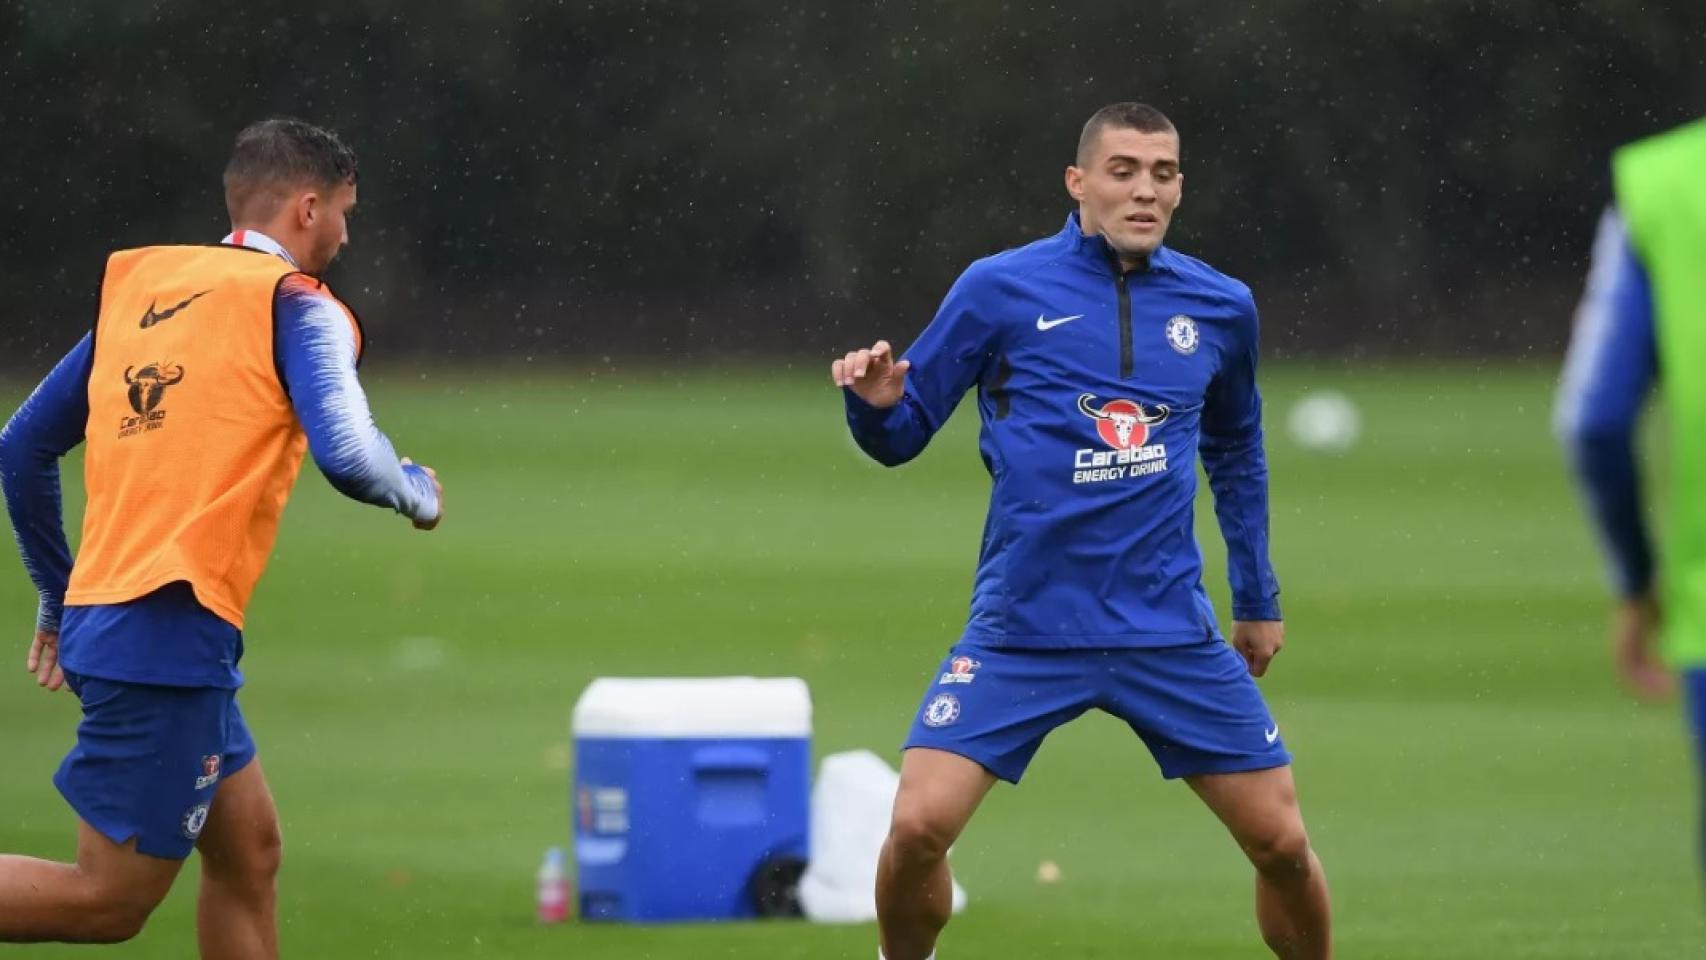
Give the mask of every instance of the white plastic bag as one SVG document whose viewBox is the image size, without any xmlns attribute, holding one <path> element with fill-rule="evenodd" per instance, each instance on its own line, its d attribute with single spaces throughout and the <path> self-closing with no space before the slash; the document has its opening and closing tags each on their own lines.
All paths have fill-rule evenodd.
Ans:
<svg viewBox="0 0 1706 960">
<path fill-rule="evenodd" d="M 829 755 L 823 759 L 811 799 L 810 828 L 811 859 L 800 885 L 800 901 L 805 914 L 812 921 L 826 923 L 863 923 L 876 918 L 875 885 L 879 854 L 888 831 L 900 775 L 882 759 L 866 749 Z M 966 893 L 956 880 L 953 885 L 952 911 L 957 913 L 964 909 Z"/>
</svg>

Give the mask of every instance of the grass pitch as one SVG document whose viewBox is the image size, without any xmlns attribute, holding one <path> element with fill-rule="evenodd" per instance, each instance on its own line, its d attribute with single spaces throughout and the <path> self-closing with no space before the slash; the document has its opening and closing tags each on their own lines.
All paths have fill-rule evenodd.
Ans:
<svg viewBox="0 0 1706 960">
<path fill-rule="evenodd" d="M 986 497 L 969 403 L 916 464 L 889 472 L 859 457 L 842 428 L 839 399 L 815 367 L 772 374 L 518 371 L 369 377 L 377 414 L 402 451 L 440 469 L 448 489 L 448 519 L 437 534 L 416 534 L 399 518 L 341 500 L 309 467 L 287 514 L 275 559 L 250 611 L 244 704 L 282 810 L 287 849 L 280 904 L 283 953 L 297 957 L 856 958 L 874 956 L 875 928 L 778 923 L 642 928 L 532 923 L 532 876 L 545 846 L 569 840 L 567 717 L 576 694 L 595 675 L 800 674 L 813 685 L 818 753 L 867 746 L 892 757 L 938 657 L 960 630 Z M 1290 643 L 1263 684 L 1293 750 L 1307 819 L 1333 884 L 1340 955 L 1349 958 L 1678 958 L 1706 950 L 1693 857 L 1693 774 L 1677 709 L 1636 707 L 1612 683 L 1602 634 L 1608 611 L 1600 568 L 1548 432 L 1551 368 L 1271 368 L 1267 371 L 1275 549 Z M 1053 735 L 1019 789 L 998 787 L 954 854 L 971 903 L 941 943 L 944 958 L 1261 957 L 1243 857 L 1182 786 L 1162 783 L 1142 747 L 1119 722 L 1095 713 Z M 17 561 L 0 559 L 0 606 L 15 624 L 0 701 L 0 850 L 70 857 L 74 822 L 48 781 L 74 734 L 74 699 L 39 693 L 21 670 L 34 602 Z M 1363 408 L 1364 440 L 1342 457 L 1305 453 L 1283 437 L 1283 410 L 1310 385 L 1343 389 Z M 193 954 L 194 862 L 141 938 L 102 955 L 175 959 Z M 1226 611 L 1218 532 L 1199 508 L 1211 588 Z M 6 956 L 85 956 L 85 949 L 14 947 Z M 1060 864 L 1059 884 L 1035 882 L 1042 860 Z M 25 385 L 3 391 L 9 411 Z"/>
</svg>

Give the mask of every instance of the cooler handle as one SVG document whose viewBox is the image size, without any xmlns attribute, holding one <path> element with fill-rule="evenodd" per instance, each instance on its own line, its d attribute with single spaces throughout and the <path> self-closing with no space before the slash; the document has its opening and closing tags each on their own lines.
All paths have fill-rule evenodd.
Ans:
<svg viewBox="0 0 1706 960">
<path fill-rule="evenodd" d="M 692 755 L 692 764 L 695 772 L 766 772 L 771 768 L 772 758 L 769 751 L 758 747 L 737 745 L 716 745 L 697 748 Z"/>
</svg>

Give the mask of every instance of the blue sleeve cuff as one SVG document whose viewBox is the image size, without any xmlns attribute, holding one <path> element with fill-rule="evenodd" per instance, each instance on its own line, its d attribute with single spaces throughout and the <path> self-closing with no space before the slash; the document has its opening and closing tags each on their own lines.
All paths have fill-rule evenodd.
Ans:
<svg viewBox="0 0 1706 960">
<path fill-rule="evenodd" d="M 848 426 L 857 445 L 868 455 L 880 463 L 892 467 L 910 461 L 922 451 L 930 439 L 931 431 L 923 426 L 918 419 L 917 402 L 911 394 L 903 394 L 899 402 L 889 408 L 878 408 L 861 399 L 851 389 L 843 388 Z"/>
<path fill-rule="evenodd" d="M 851 388 L 843 387 L 842 392 L 849 421 L 857 430 L 883 431 L 898 423 L 900 418 L 905 416 L 905 395 L 893 407 L 881 408 L 871 405 L 856 394 Z"/>
<path fill-rule="evenodd" d="M 1277 599 L 1251 604 L 1235 602 L 1232 607 L 1234 619 L 1240 621 L 1280 621 L 1284 619 Z"/>
<path fill-rule="evenodd" d="M 39 603 L 36 628 L 39 632 L 50 633 L 58 633 L 63 613 L 63 594 L 52 594 L 42 592 Z"/>
<path fill-rule="evenodd" d="M 1614 589 L 1624 598 L 1640 597 L 1650 590 L 1654 577 L 1654 557 L 1643 516 L 1640 476 L 1634 457 L 1632 433 L 1610 429 L 1603 433 L 1566 436 L 1566 448 L 1581 494 L 1604 553 Z"/>
</svg>

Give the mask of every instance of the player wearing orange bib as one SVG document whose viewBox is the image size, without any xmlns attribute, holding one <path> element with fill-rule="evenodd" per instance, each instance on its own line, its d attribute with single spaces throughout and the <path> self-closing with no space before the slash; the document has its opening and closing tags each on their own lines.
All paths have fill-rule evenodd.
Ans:
<svg viewBox="0 0 1706 960">
<path fill-rule="evenodd" d="M 333 133 L 299 121 L 269 119 L 240 133 L 224 178 L 233 232 L 218 244 L 121 250 L 108 258 L 97 323 L 27 400 L 0 435 L 0 478 L 24 562 L 42 597 L 27 666 L 49 691 L 67 685 L 83 702 L 77 742 L 53 779 L 80 819 L 76 864 L 0 855 L 0 941 L 117 942 L 135 935 L 167 892 L 192 848 L 203 854 L 197 929 L 203 958 L 269 958 L 278 956 L 274 890 L 281 849 L 277 813 L 238 702 L 245 608 L 271 553 L 280 516 L 306 451 L 339 490 L 362 501 L 394 508 L 424 530 L 437 526 L 442 492 L 432 471 L 399 459 L 373 422 L 355 371 L 364 342 L 356 316 L 317 279 L 347 241 L 346 215 L 356 202 L 356 158 Z M 84 442 L 87 507 L 79 552 L 73 564 L 62 526 L 57 460 Z"/>
</svg>

